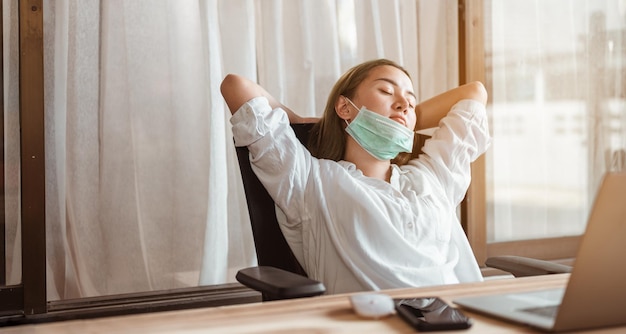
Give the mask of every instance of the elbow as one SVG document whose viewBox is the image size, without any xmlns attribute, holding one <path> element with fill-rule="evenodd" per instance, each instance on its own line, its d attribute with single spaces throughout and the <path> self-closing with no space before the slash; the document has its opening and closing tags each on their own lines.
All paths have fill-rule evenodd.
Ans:
<svg viewBox="0 0 626 334">
<path fill-rule="evenodd" d="M 220 85 L 220 92 L 232 114 L 234 114 L 245 101 L 242 101 L 241 94 L 244 88 L 245 84 L 245 79 L 239 75 L 231 74 L 227 74 Z"/>
<path fill-rule="evenodd" d="M 478 81 L 474 81 L 464 85 L 466 86 L 468 98 L 475 100 L 485 105 L 487 104 L 488 96 L 487 90 L 482 82 Z"/>
<path fill-rule="evenodd" d="M 223 80 L 222 81 L 220 87 L 220 91 L 222 95 L 226 98 L 226 96 L 236 89 L 237 85 L 239 85 L 241 81 L 242 78 L 240 76 L 233 74 L 227 74 Z"/>
</svg>

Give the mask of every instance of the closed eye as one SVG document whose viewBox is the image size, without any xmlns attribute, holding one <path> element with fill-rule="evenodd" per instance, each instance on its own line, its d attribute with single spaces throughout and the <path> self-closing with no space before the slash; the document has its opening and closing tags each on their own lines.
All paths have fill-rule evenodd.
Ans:
<svg viewBox="0 0 626 334">
<path fill-rule="evenodd" d="M 407 93 L 406 98 L 409 108 L 414 109 L 415 109 L 416 105 L 416 100 L 413 94 L 408 94 Z"/>
</svg>

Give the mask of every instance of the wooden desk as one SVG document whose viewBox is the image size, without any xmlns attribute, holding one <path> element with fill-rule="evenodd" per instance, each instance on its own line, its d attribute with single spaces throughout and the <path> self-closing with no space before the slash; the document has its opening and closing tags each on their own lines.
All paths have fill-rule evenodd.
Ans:
<svg viewBox="0 0 626 334">
<path fill-rule="evenodd" d="M 1 333 L 175 333 L 411 333 L 416 332 L 395 315 L 379 320 L 369 320 L 360 318 L 353 312 L 347 295 L 333 295 L 320 297 L 229 306 L 134 315 L 85 320 L 78 320 L 0 329 Z M 395 298 L 425 296 L 439 296 L 449 302 L 458 297 L 512 291 L 525 291 L 540 288 L 562 287 L 567 283 L 568 274 L 514 279 L 498 279 L 477 283 L 421 288 L 388 290 L 384 292 Z M 536 332 L 529 328 L 493 319 L 471 312 L 465 311 L 475 322 L 469 331 L 455 331 L 451 333 L 505 333 Z M 610 328 L 593 331 L 595 333 L 626 333 L 626 326 L 618 328 Z"/>
</svg>

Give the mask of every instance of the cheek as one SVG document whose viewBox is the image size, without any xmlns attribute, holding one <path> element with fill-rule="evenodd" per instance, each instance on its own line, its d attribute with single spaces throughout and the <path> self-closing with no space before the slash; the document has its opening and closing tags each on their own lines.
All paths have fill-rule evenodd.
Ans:
<svg viewBox="0 0 626 334">
<path fill-rule="evenodd" d="M 415 112 L 408 114 L 407 123 L 408 123 L 407 126 L 411 129 L 415 129 L 416 123 L 417 118 Z"/>
</svg>

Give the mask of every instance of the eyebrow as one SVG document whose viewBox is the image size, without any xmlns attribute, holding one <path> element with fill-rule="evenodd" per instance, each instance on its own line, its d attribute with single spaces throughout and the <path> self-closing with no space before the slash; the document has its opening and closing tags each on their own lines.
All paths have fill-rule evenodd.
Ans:
<svg viewBox="0 0 626 334">
<path fill-rule="evenodd" d="M 399 87 L 399 85 L 394 81 L 390 79 L 386 78 L 382 77 L 384 78 L 380 78 L 373 80 L 376 81 L 384 81 L 389 83 L 397 87 Z M 411 91 L 407 91 L 409 95 L 410 95 L 417 100 L 417 98 L 415 94 Z"/>
</svg>

